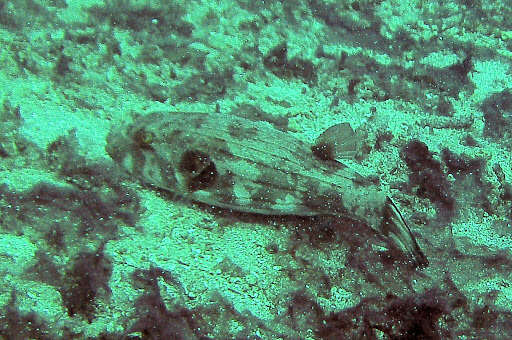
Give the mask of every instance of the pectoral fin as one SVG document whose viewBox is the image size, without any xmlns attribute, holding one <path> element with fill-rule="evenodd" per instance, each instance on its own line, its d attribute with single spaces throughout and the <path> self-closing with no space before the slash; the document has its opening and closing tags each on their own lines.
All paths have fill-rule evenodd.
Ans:
<svg viewBox="0 0 512 340">
<path fill-rule="evenodd" d="M 314 156 L 325 164 L 332 166 L 338 170 L 341 175 L 352 180 L 354 184 L 367 185 L 372 183 L 358 173 L 342 160 L 352 159 L 360 153 L 361 148 L 365 136 L 361 133 L 356 133 L 351 127 L 349 123 L 341 123 L 330 127 L 319 136 L 311 149 Z"/>
<path fill-rule="evenodd" d="M 321 153 L 314 155 L 324 160 L 334 160 L 351 159 L 356 156 L 360 147 L 363 137 L 356 133 L 351 127 L 349 123 L 341 123 L 330 127 L 321 134 L 317 139 L 315 143 L 315 148 Z"/>
</svg>

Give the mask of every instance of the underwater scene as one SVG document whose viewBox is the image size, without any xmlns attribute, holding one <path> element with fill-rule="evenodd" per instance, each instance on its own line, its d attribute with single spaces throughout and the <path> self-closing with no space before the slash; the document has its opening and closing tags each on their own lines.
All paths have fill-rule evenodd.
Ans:
<svg viewBox="0 0 512 340">
<path fill-rule="evenodd" d="M 509 1 L 335 0 L 194 0 L 172 1 L 138 0 L 0 0 L 0 340 L 49 339 L 333 339 L 512 339 L 512 7 Z"/>
</svg>

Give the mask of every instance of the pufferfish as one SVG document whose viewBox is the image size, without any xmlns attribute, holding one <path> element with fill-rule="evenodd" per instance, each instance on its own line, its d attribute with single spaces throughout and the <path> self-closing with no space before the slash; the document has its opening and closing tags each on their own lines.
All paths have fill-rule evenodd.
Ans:
<svg viewBox="0 0 512 340">
<path fill-rule="evenodd" d="M 271 215 L 290 215 L 305 216 L 324 215 L 343 216 L 364 222 L 404 253 L 415 267 L 424 267 L 429 264 L 398 208 L 388 194 L 343 163 L 343 158 L 353 156 L 356 150 L 357 136 L 347 123 L 336 124 L 328 129 L 311 145 L 263 121 L 254 121 L 233 115 L 183 112 L 156 112 L 135 118 L 133 123 L 114 128 L 107 137 L 106 151 L 121 167 L 144 183 L 176 194 L 188 200 L 241 212 Z"/>
</svg>

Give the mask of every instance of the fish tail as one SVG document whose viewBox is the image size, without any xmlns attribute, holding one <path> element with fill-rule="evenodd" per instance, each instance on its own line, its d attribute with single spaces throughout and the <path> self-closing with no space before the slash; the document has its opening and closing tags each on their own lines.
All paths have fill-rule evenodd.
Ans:
<svg viewBox="0 0 512 340">
<path fill-rule="evenodd" d="M 400 212 L 398 208 L 391 199 L 387 195 L 384 208 L 384 220 L 381 227 L 381 232 L 397 246 L 402 251 L 409 257 L 411 258 L 412 264 L 415 268 L 423 268 L 427 267 L 429 263 L 428 260 L 420 248 L 415 238 Z"/>
</svg>

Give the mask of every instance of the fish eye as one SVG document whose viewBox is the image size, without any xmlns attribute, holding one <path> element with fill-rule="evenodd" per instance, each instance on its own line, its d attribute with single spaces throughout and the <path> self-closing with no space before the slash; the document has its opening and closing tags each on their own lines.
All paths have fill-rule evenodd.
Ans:
<svg viewBox="0 0 512 340">
<path fill-rule="evenodd" d="M 135 132 L 133 139 L 138 146 L 143 149 L 152 149 L 151 145 L 154 141 L 155 135 L 152 131 L 146 131 L 143 127 Z"/>
</svg>

